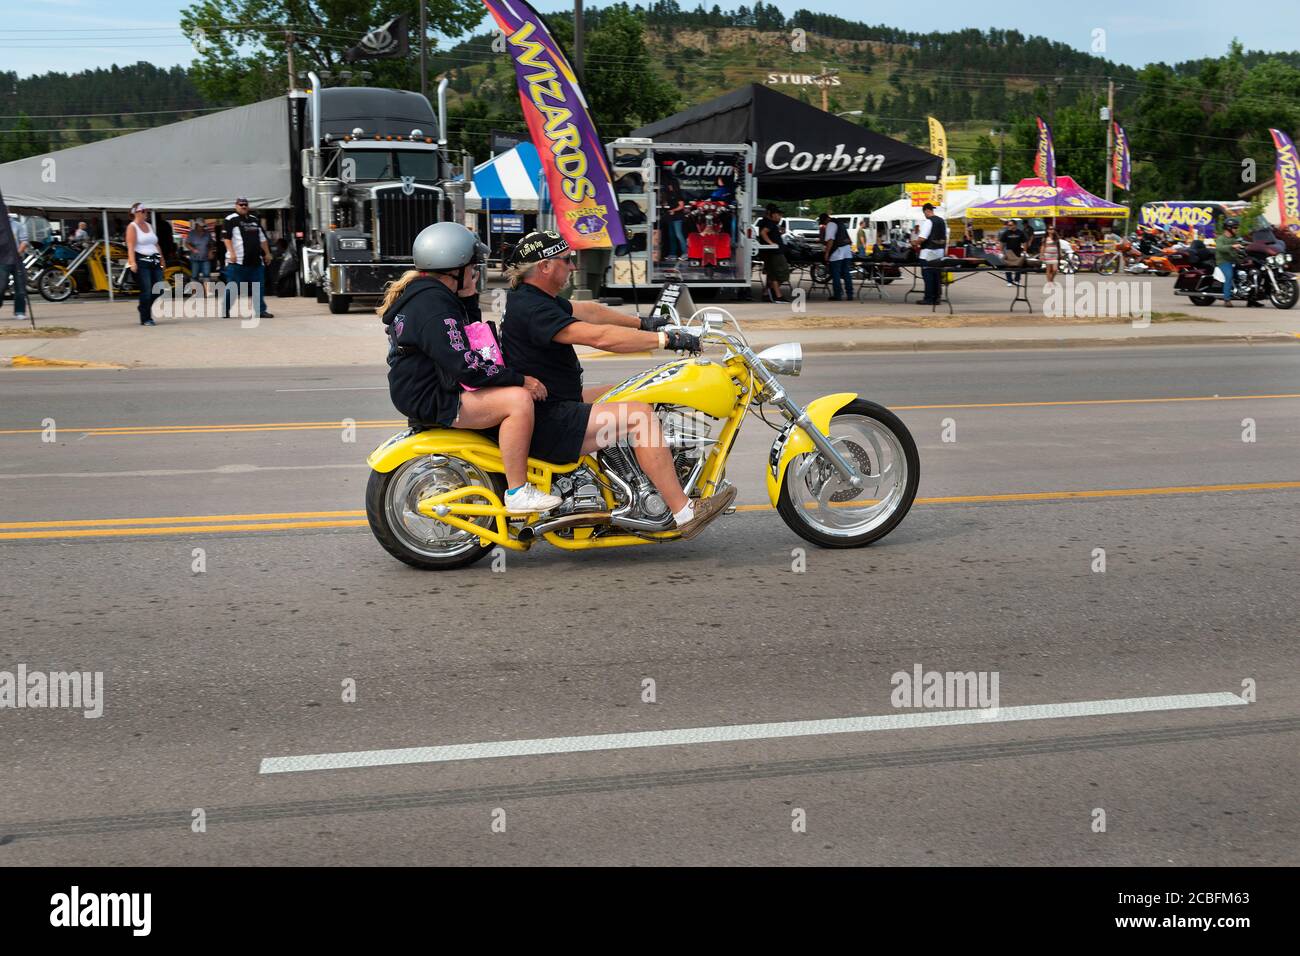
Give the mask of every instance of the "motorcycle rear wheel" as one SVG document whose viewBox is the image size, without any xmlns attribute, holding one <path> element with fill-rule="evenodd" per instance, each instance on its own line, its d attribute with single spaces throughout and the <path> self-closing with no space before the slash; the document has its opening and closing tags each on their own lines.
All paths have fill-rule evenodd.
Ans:
<svg viewBox="0 0 1300 956">
<path fill-rule="evenodd" d="M 816 450 L 796 456 L 788 464 L 776 507 L 783 520 L 799 536 L 823 547 L 848 548 L 865 546 L 886 536 L 901 522 L 914 502 L 920 475 L 919 455 L 914 440 L 903 422 L 885 407 L 859 398 L 845 406 L 831 418 L 829 436 L 835 447 L 868 479 L 861 490 L 854 489 L 841 479 L 831 464 Z"/>
<path fill-rule="evenodd" d="M 1216 300 L 1215 296 L 1194 295 L 1189 297 L 1193 303 L 1198 306 L 1208 306 L 1213 305 Z"/>
<path fill-rule="evenodd" d="M 484 471 L 461 459 L 429 455 L 409 460 L 388 473 L 371 471 L 366 494 L 366 513 L 372 533 L 389 554 L 410 566 L 424 570 L 450 570 L 466 567 L 480 560 L 496 546 L 491 544 L 483 545 L 476 536 L 420 514 L 416 507 L 420 499 L 468 485 L 490 488 L 500 500 L 505 491 L 504 476 Z M 469 520 L 486 528 L 491 526 L 494 519 L 483 517 Z M 469 503 L 488 503 L 486 498 L 472 497 L 463 500 Z"/>
</svg>

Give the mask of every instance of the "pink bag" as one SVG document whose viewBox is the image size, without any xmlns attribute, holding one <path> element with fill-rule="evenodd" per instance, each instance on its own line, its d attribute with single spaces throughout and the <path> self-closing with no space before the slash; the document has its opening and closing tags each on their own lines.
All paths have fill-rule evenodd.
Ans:
<svg viewBox="0 0 1300 956">
<path fill-rule="evenodd" d="M 490 325 L 484 321 L 478 321 L 464 326 L 465 331 L 470 351 L 476 354 L 487 364 L 504 365 L 502 352 Z M 477 391 L 477 387 L 461 385 L 466 391 Z"/>
</svg>

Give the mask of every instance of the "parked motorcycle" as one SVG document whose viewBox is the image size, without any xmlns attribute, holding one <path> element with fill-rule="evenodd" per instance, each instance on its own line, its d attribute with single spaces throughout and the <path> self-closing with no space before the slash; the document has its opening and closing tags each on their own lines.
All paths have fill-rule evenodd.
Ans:
<svg viewBox="0 0 1300 956">
<path fill-rule="evenodd" d="M 695 313 L 685 327 L 705 344 L 726 350 L 716 358 L 684 357 L 638 373 L 610 390 L 599 402 L 642 401 L 656 408 L 686 495 L 702 500 L 727 488 L 724 469 L 748 410 L 763 418 L 763 406 L 774 406 L 786 420 L 770 450 L 765 471 L 768 497 L 786 524 L 799 536 L 825 547 L 860 547 L 881 539 L 899 524 L 915 500 L 920 468 L 916 444 L 903 422 L 888 409 L 847 392 L 823 396 L 802 407 L 789 397 L 777 376 L 799 374 L 803 358 L 797 342 L 754 353 L 735 319 L 723 309 L 709 307 Z M 622 442 L 567 464 L 528 459 L 528 480 L 542 490 L 561 497 L 563 503 L 544 515 L 514 516 L 506 514 L 504 469 L 498 445 L 478 432 L 447 428 L 403 431 L 384 442 L 367 458 L 371 469 L 365 504 L 370 527 L 381 546 L 396 558 L 419 569 L 455 569 L 475 563 L 496 546 L 526 552 L 539 538 L 568 551 L 669 542 L 680 537 L 666 503 L 639 466 L 632 446 Z M 669 299 L 680 286 L 668 285 L 657 306 L 677 326 L 681 321 Z"/>
<path fill-rule="evenodd" d="M 1268 299 L 1279 309 L 1292 309 L 1300 298 L 1300 287 L 1294 275 L 1286 271 L 1288 256 L 1284 253 L 1265 256 L 1248 254 L 1245 262 L 1235 267 L 1232 299 L 1250 302 Z M 1180 273 L 1174 287 L 1175 294 L 1186 296 L 1197 306 L 1208 306 L 1222 299 L 1223 283 L 1214 276 L 1215 267 L 1212 262 L 1199 260 Z"/>
</svg>

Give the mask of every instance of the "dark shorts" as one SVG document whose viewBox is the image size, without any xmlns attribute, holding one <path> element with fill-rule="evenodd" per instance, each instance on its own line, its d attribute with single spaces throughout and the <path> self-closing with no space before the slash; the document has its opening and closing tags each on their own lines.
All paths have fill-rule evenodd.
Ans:
<svg viewBox="0 0 1300 956">
<path fill-rule="evenodd" d="M 546 401 L 535 404 L 535 422 L 530 448 L 530 456 L 555 464 L 567 464 L 579 460 L 592 408 L 591 404 L 574 401 Z"/>
<path fill-rule="evenodd" d="M 766 252 L 763 260 L 764 266 L 764 274 L 767 279 L 783 283 L 789 279 L 791 270 L 788 261 L 783 253 L 775 251 Z"/>
</svg>

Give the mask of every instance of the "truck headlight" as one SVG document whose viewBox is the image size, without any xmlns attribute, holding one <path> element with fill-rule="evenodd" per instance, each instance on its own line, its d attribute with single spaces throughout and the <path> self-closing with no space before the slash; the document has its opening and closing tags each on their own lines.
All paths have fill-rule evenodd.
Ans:
<svg viewBox="0 0 1300 956">
<path fill-rule="evenodd" d="M 343 250 L 365 250 L 368 246 L 368 240 L 364 238 L 343 238 L 339 240 L 339 248 Z"/>
</svg>

